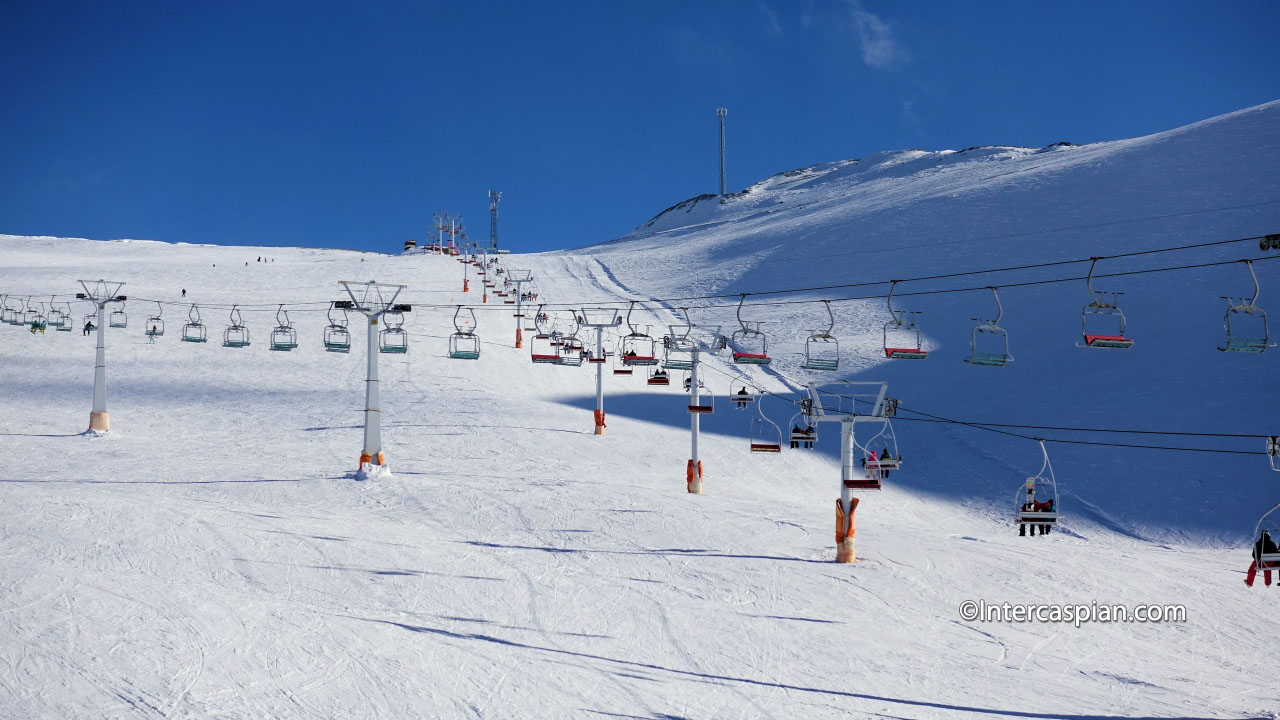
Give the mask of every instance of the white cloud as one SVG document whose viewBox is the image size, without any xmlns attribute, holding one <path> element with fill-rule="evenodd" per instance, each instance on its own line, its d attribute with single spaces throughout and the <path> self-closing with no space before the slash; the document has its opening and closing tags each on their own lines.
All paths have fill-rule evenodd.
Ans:
<svg viewBox="0 0 1280 720">
<path fill-rule="evenodd" d="M 762 0 L 758 0 L 757 6 L 761 13 L 765 16 L 770 34 L 776 38 L 781 38 L 783 35 L 783 30 L 776 11 Z"/>
<path fill-rule="evenodd" d="M 854 25 L 858 35 L 862 58 L 868 66 L 881 69 L 888 69 L 906 59 L 906 53 L 894 38 L 890 25 L 876 15 L 866 10 L 859 0 L 850 0 L 849 5 Z"/>
</svg>

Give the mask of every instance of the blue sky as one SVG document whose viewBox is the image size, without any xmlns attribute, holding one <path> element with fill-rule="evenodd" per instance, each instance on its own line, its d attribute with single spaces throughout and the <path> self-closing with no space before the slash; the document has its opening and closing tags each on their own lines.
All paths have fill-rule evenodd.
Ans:
<svg viewBox="0 0 1280 720">
<path fill-rule="evenodd" d="M 1149 134 L 1280 97 L 1280 2 L 877 2 L 873 0 L 714 0 L 623 2 L 81 2 L 5 0 L 0 10 L 0 233 L 395 250 L 408 238 L 423 239 L 435 211 L 461 212 L 472 238 L 488 238 L 487 191 L 502 190 L 501 243 L 516 251 L 582 246 L 620 236 L 676 202 L 717 188 L 716 106 L 727 106 L 729 187 L 734 191 L 781 170 L 901 148 L 943 149 L 995 143 L 1040 146 L 1060 140 L 1082 143 Z"/>
</svg>

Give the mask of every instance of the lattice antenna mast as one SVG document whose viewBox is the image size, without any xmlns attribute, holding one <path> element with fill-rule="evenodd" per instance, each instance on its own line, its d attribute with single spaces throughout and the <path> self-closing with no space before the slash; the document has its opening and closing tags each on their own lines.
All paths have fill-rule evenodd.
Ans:
<svg viewBox="0 0 1280 720">
<path fill-rule="evenodd" d="M 381 420 L 378 363 L 379 349 L 378 340 L 380 319 L 388 312 L 409 312 L 412 306 L 405 304 L 395 304 L 396 299 L 406 285 L 380 284 L 374 281 L 363 282 L 339 281 L 351 300 L 335 302 L 336 307 L 364 314 L 368 320 L 366 399 L 364 437 L 357 478 L 364 479 L 390 474 L 382 448 L 381 435 Z"/>
<path fill-rule="evenodd" d="M 716 111 L 719 123 L 719 194 L 723 203 L 726 192 L 726 162 L 725 157 L 726 153 L 725 136 L 725 118 L 727 114 L 727 108 L 719 107 Z"/>
<path fill-rule="evenodd" d="M 90 419 L 89 432 L 104 433 L 109 431 L 110 427 L 106 401 L 105 358 L 105 329 L 107 325 L 106 306 L 113 302 L 125 302 L 126 296 L 119 294 L 120 288 L 126 283 L 120 282 L 100 280 L 96 281 L 79 280 L 84 292 L 76 294 L 77 298 L 91 301 L 96 306 L 97 326 L 97 345 L 96 350 L 93 401 Z"/>
<path fill-rule="evenodd" d="M 490 202 L 489 206 L 490 216 L 490 250 L 496 254 L 498 247 L 498 205 L 501 198 L 501 191 L 490 191 L 488 193 Z"/>
</svg>

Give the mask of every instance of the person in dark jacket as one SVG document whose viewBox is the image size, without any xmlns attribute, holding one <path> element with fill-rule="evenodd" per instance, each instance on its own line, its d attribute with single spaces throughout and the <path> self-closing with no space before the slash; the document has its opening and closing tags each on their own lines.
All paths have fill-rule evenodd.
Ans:
<svg viewBox="0 0 1280 720">
<path fill-rule="evenodd" d="M 1254 545 L 1253 552 L 1253 558 L 1247 571 L 1245 581 L 1246 585 L 1252 587 L 1259 567 L 1262 563 L 1262 559 L 1264 555 L 1280 554 L 1280 550 L 1267 531 L 1263 531 Z M 1264 565 L 1263 568 L 1265 585 L 1271 586 L 1271 568 Z"/>
</svg>

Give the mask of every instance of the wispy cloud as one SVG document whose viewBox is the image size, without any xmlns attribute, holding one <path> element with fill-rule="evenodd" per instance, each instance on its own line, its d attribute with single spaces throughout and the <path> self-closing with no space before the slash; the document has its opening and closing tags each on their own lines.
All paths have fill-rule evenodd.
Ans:
<svg viewBox="0 0 1280 720">
<path fill-rule="evenodd" d="M 768 29 L 771 35 L 776 38 L 782 38 L 783 34 L 783 29 L 779 20 L 778 15 L 775 9 L 762 0 L 758 0 L 757 5 L 760 12 L 764 15 Z"/>
<path fill-rule="evenodd" d="M 881 69 L 889 69 L 906 60 L 906 52 L 896 40 L 889 24 L 878 16 L 865 9 L 860 0 L 849 0 L 849 9 L 858 36 L 862 59 L 870 67 Z"/>
</svg>

